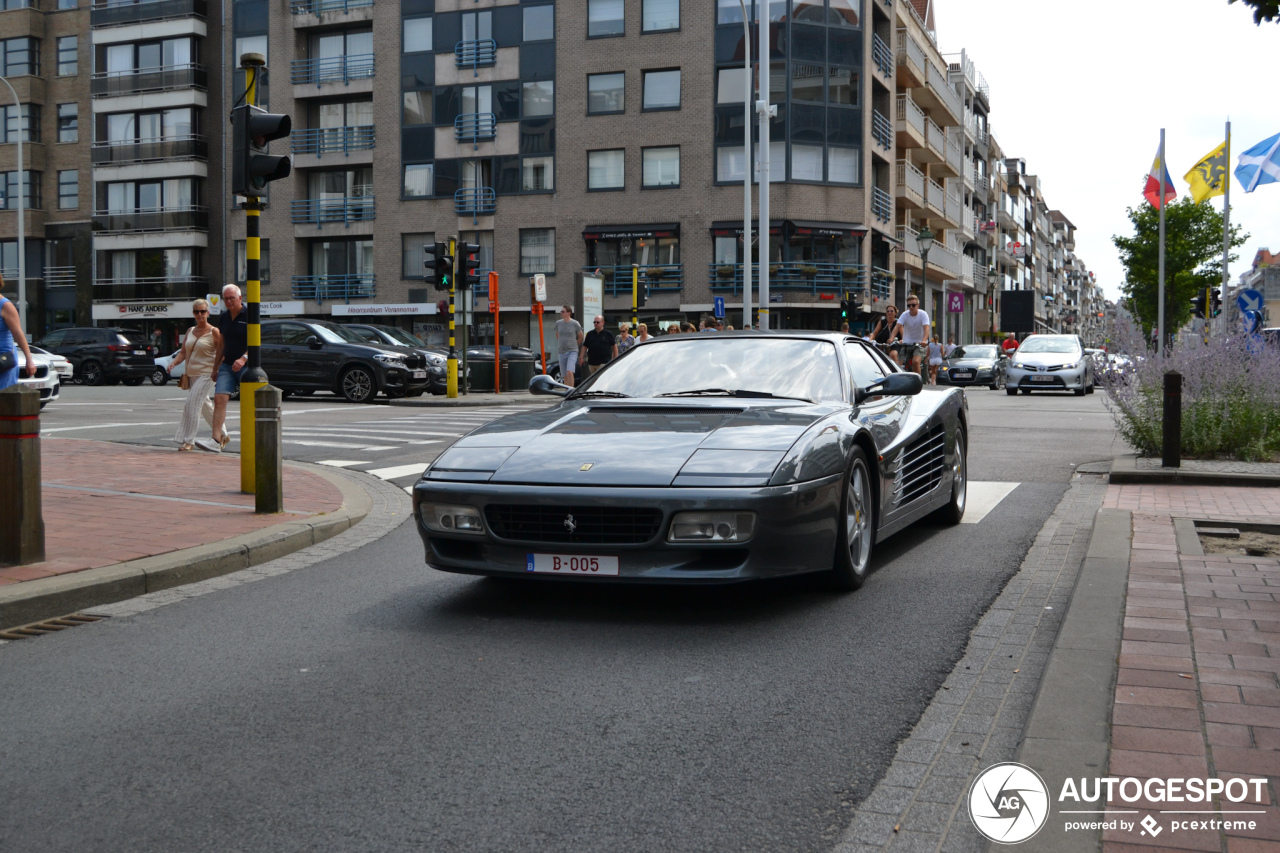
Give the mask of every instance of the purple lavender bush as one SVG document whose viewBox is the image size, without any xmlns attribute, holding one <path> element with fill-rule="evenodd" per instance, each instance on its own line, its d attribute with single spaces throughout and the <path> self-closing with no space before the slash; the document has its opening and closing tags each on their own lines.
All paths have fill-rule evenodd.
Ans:
<svg viewBox="0 0 1280 853">
<path fill-rule="evenodd" d="M 1206 344 L 1196 335 L 1184 335 L 1161 356 L 1149 349 L 1140 329 L 1127 324 L 1118 328 L 1112 351 L 1128 354 L 1134 361 L 1122 371 L 1104 371 L 1100 384 L 1108 393 L 1107 405 L 1123 438 L 1143 455 L 1159 455 L 1162 449 L 1163 375 L 1173 370 L 1183 375 L 1182 454 L 1188 457 L 1271 461 L 1280 450 L 1280 354 L 1273 345 L 1260 347 L 1241 334 L 1212 339 Z"/>
</svg>

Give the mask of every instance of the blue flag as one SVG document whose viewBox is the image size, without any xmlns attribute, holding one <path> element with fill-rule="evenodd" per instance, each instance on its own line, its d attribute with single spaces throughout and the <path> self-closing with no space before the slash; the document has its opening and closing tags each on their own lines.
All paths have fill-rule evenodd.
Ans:
<svg viewBox="0 0 1280 853">
<path fill-rule="evenodd" d="M 1246 192 L 1253 192 L 1259 185 L 1280 181 L 1280 133 L 1252 147 L 1239 156 L 1238 164 L 1235 174 L 1240 184 Z"/>
</svg>

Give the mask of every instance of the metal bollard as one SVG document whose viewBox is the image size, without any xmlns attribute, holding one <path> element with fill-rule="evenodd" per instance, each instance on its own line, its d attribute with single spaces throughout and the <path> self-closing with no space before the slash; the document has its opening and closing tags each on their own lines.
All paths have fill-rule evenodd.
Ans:
<svg viewBox="0 0 1280 853">
<path fill-rule="evenodd" d="M 1163 442 L 1162 467 L 1180 468 L 1182 409 L 1182 378 L 1179 373 L 1171 371 L 1165 373 L 1163 379 Z"/>
<path fill-rule="evenodd" d="M 23 565 L 45 560 L 45 541 L 42 507 L 41 463 L 39 439 L 40 423 L 40 394 L 37 390 L 15 385 L 0 392 L 0 565 Z"/>
<path fill-rule="evenodd" d="M 255 456 L 255 513 L 279 513 L 283 511 L 282 460 L 282 423 L 281 416 L 282 392 L 274 386 L 266 385 L 255 391 L 254 397 L 256 420 L 254 436 Z"/>
</svg>

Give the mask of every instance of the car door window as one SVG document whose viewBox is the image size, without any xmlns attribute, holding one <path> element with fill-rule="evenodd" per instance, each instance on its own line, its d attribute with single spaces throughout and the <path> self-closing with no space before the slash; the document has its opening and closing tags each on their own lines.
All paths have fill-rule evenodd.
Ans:
<svg viewBox="0 0 1280 853">
<path fill-rule="evenodd" d="M 282 343 L 285 345 L 306 345 L 307 339 L 312 334 L 309 329 L 305 325 L 293 323 L 283 323 L 280 328 Z"/>
<path fill-rule="evenodd" d="M 349 330 L 365 340 L 372 343 L 382 343 L 380 336 L 374 330 L 361 328 L 353 328 Z"/>
<path fill-rule="evenodd" d="M 845 347 L 846 362 L 851 384 L 854 389 L 864 388 L 883 378 L 887 373 L 873 356 L 861 344 L 853 343 L 847 343 Z"/>
<path fill-rule="evenodd" d="M 68 334 L 66 330 L 59 330 L 51 333 L 44 338 L 40 343 L 41 346 L 47 349 L 63 345 Z"/>
<path fill-rule="evenodd" d="M 279 324 L 272 324 L 261 326 L 261 343 L 264 345 L 278 345 L 282 343 L 282 338 Z"/>
</svg>

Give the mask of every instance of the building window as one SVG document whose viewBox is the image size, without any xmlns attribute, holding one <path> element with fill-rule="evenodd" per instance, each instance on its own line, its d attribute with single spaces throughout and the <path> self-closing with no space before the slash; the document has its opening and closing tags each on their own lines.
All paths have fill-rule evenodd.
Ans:
<svg viewBox="0 0 1280 853">
<path fill-rule="evenodd" d="M 58 171 L 58 209 L 63 210 L 73 210 L 79 208 L 79 187 L 78 170 Z"/>
<path fill-rule="evenodd" d="M 716 148 L 716 178 L 717 182 L 742 181 L 745 176 L 745 159 L 743 146 L 725 146 Z"/>
<path fill-rule="evenodd" d="M 829 5 L 828 23 L 833 26 L 860 27 L 860 0 L 830 0 Z"/>
<path fill-rule="evenodd" d="M 588 37 L 608 37 L 624 35 L 624 0 L 588 0 Z"/>
<path fill-rule="evenodd" d="M 723 104 L 742 103 L 745 92 L 745 81 L 746 73 L 744 68 L 736 68 L 718 69 L 717 76 L 716 103 Z"/>
<path fill-rule="evenodd" d="M 550 191 L 554 189 L 554 156 L 538 156 L 536 157 L 524 157 L 522 164 L 522 190 L 528 192 Z"/>
<path fill-rule="evenodd" d="M 792 63 L 791 95 L 792 101 L 803 101 L 821 103 L 825 100 L 824 72 L 826 68 L 822 65 L 803 63 Z"/>
<path fill-rule="evenodd" d="M 521 229 L 520 236 L 521 275 L 530 275 L 538 273 L 555 274 L 555 229 Z"/>
<path fill-rule="evenodd" d="M 73 143 L 78 142 L 78 103 L 64 103 L 57 105 L 58 137 L 58 142 L 66 142 Z"/>
<path fill-rule="evenodd" d="M 523 6 L 523 42 L 550 40 L 554 39 L 554 5 L 549 5 Z"/>
<path fill-rule="evenodd" d="M 681 104 L 680 97 L 680 69 L 672 70 L 650 71 L 643 72 L 643 110 L 662 110 L 679 109 Z"/>
<path fill-rule="evenodd" d="M 260 53 L 264 58 L 268 58 L 268 36 L 264 35 L 243 36 L 235 40 L 234 66 L 238 66 L 240 57 L 247 53 Z"/>
<path fill-rule="evenodd" d="M 65 10 L 78 8 L 78 0 L 57 0 L 57 10 Z"/>
<path fill-rule="evenodd" d="M 10 105 L 2 108 L 3 124 L 1 142 L 6 143 L 14 143 L 20 140 L 24 142 L 40 142 L 40 127 L 41 109 L 39 104 L 22 104 L 18 106 Z"/>
<path fill-rule="evenodd" d="M 860 182 L 860 150 L 855 148 L 842 148 L 832 147 L 827 150 L 828 169 L 828 182 L 855 184 Z"/>
<path fill-rule="evenodd" d="M 433 90 L 402 92 L 402 125 L 410 125 L 433 124 Z"/>
<path fill-rule="evenodd" d="M 621 149 L 588 151 L 588 190 L 615 190 L 624 188 L 624 174 L 625 150 Z"/>
<path fill-rule="evenodd" d="M 823 180 L 824 150 L 821 145 L 816 146 L 792 144 L 792 158 L 791 175 L 793 180 L 819 182 Z"/>
<path fill-rule="evenodd" d="M 658 32 L 678 30 L 680 26 L 680 0 L 642 0 L 642 32 Z"/>
<path fill-rule="evenodd" d="M 857 106 L 859 102 L 859 76 L 857 72 L 844 68 L 831 68 L 829 72 L 828 101 L 834 104 Z"/>
<path fill-rule="evenodd" d="M 403 53 L 428 52 L 433 49 L 433 17 L 420 17 L 403 19 Z"/>
<path fill-rule="evenodd" d="M 56 42 L 57 52 L 57 76 L 73 76 L 78 74 L 78 36 L 72 36 L 58 37 Z"/>
<path fill-rule="evenodd" d="M 425 263 L 427 255 L 424 251 L 424 247 L 434 245 L 436 235 L 432 232 L 402 233 L 402 278 L 420 280 L 426 277 Z"/>
<path fill-rule="evenodd" d="M 552 115 L 554 111 L 554 81 L 525 82 L 522 86 L 522 116 L 526 118 L 531 117 Z"/>
<path fill-rule="evenodd" d="M 609 73 L 588 75 L 588 99 L 587 110 L 588 114 L 614 114 L 624 112 L 625 107 L 624 90 L 624 72 Z"/>
<path fill-rule="evenodd" d="M 680 185 L 680 147 L 642 148 L 642 184 L 643 188 L 676 187 Z"/>
<path fill-rule="evenodd" d="M 11 209 L 16 210 L 18 206 L 19 180 L 19 174 L 16 170 L 3 173 L 3 197 L 0 201 L 0 209 Z M 41 172 L 26 171 L 24 209 L 38 209 L 42 207 L 41 179 Z"/>
<path fill-rule="evenodd" d="M 403 198 L 426 198 L 434 195 L 434 163 L 425 163 L 423 164 L 405 164 L 403 171 Z"/>
<path fill-rule="evenodd" d="M 245 240 L 236 240 L 235 245 L 236 267 L 236 282 L 243 285 L 247 280 L 247 249 Z M 270 239 L 259 239 L 260 248 L 259 273 L 261 283 L 270 283 Z"/>
<path fill-rule="evenodd" d="M 25 37 L 20 37 L 0 41 L 0 66 L 3 70 L 3 75 L 7 77 L 29 75 L 36 76 L 40 74 L 39 56 L 40 40 L 35 38 Z"/>
</svg>

